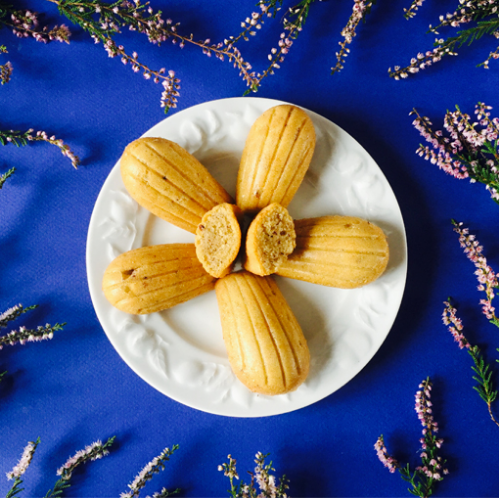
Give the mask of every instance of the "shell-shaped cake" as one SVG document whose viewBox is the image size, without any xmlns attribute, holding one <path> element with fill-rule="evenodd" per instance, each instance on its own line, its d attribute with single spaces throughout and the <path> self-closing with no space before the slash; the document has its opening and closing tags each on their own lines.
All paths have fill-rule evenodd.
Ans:
<svg viewBox="0 0 499 499">
<path fill-rule="evenodd" d="M 258 118 L 251 128 L 245 144 L 238 173 L 237 186 L 237 204 L 244 212 L 255 213 L 275 201 L 285 207 L 289 204 L 301 183 L 309 166 L 313 155 L 316 139 L 314 127 L 310 117 L 300 108 L 290 105 L 281 105 L 269 109 Z"/>
<path fill-rule="evenodd" d="M 232 201 L 231 197 L 198 160 L 179 145 L 167 139 L 145 137 L 134 141 L 127 146 L 121 158 L 120 165 L 122 177 L 126 188 L 132 197 L 142 206 L 155 215 L 173 224 L 194 234 L 204 214 L 218 204 Z"/>
<path fill-rule="evenodd" d="M 322 285 L 340 288 L 357 288 L 372 282 L 383 274 L 386 268 L 389 258 L 389 249 L 387 239 L 382 229 L 370 222 L 357 217 L 343 216 L 338 215 L 307 219 L 295 220 L 296 242 L 296 249 L 280 267 L 277 271 L 278 275 Z"/>
<path fill-rule="evenodd" d="M 197 257 L 207 272 L 211 275 L 218 278 L 222 277 L 229 273 L 232 269 L 233 263 L 237 256 L 241 245 L 241 231 L 239 223 L 239 217 L 241 217 L 241 211 L 236 205 L 232 205 L 228 203 L 224 203 L 216 206 L 204 215 L 197 229 L 195 243 Z"/>
<path fill-rule="evenodd" d="M 104 274 L 102 288 L 106 297 L 111 304 L 120 310 L 133 314 L 148 314 L 169 308 L 184 302 L 213 289 L 216 279 L 206 272 L 197 258 L 194 244 L 165 244 L 139 248 L 123 253 L 111 262 Z"/>
<path fill-rule="evenodd" d="M 245 269 L 255 274 L 263 276 L 275 273 L 295 247 L 296 234 L 294 228 L 294 223 L 286 208 L 283 207 L 277 203 L 274 203 L 261 210 L 251 223 L 248 229 L 246 239 L 246 256 L 244 264 Z"/>
<path fill-rule="evenodd" d="M 296 389 L 306 378 L 309 370 L 310 354 L 305 337 L 294 315 L 272 277 L 260 277 L 244 271 L 231 274 L 217 281 L 215 288 L 218 302 L 224 339 L 232 369 L 239 380 L 253 392 L 269 395 L 283 394 Z"/>
</svg>

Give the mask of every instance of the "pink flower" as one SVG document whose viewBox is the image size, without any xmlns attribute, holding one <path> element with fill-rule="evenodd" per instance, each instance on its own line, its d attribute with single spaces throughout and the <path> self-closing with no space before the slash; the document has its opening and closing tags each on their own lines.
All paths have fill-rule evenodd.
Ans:
<svg viewBox="0 0 499 499">
<path fill-rule="evenodd" d="M 475 235 L 470 235 L 468 229 L 463 227 L 463 223 L 457 223 L 453 221 L 454 231 L 459 234 L 459 242 L 469 260 L 473 262 L 477 270 L 475 272 L 479 285 L 478 289 L 486 292 L 486 299 L 479 300 L 482 307 L 482 311 L 489 320 L 496 318 L 495 313 L 495 309 L 492 305 L 492 301 L 495 296 L 495 290 L 499 285 L 497 276 L 493 269 L 489 266 L 485 257 L 482 252 L 483 248 L 476 239 Z"/>
<path fill-rule="evenodd" d="M 382 434 L 375 443 L 374 448 L 377 452 L 377 456 L 384 466 L 387 467 L 390 473 L 394 473 L 399 466 L 398 462 L 391 456 L 389 455 L 385 446 Z"/>
<path fill-rule="evenodd" d="M 26 471 L 32 459 L 37 447 L 40 442 L 39 438 L 34 442 L 28 442 L 28 444 L 25 448 L 21 457 L 17 465 L 9 472 L 6 475 L 9 480 L 13 480 L 21 477 Z"/>
</svg>

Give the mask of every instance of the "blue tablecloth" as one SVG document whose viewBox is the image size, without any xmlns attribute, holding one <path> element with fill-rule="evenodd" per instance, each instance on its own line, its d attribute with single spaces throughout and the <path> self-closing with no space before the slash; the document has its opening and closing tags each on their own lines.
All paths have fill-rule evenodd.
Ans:
<svg viewBox="0 0 499 499">
<path fill-rule="evenodd" d="M 166 446 L 181 445 L 164 472 L 144 489 L 149 494 L 164 487 L 180 487 L 183 497 L 227 496 L 228 481 L 217 468 L 230 452 L 238 461 L 239 474 L 246 479 L 256 452 L 270 452 L 278 476 L 284 473 L 291 479 L 289 496 L 344 497 L 408 496 L 407 485 L 396 475 L 390 475 L 377 458 L 373 446 L 381 433 L 389 449 L 401 462 L 417 466 L 421 426 L 414 411 L 414 395 L 420 382 L 429 375 L 434 383 L 432 402 L 444 444 L 441 451 L 450 473 L 435 489 L 436 495 L 448 497 L 496 497 L 499 430 L 490 420 L 486 407 L 472 387 L 471 357 L 459 350 L 441 320 L 444 299 L 454 297 L 471 342 L 479 344 L 490 363 L 496 364 L 499 331 L 481 314 L 473 267 L 460 248 L 449 219 L 461 220 L 477 235 L 492 266 L 499 270 L 498 208 L 482 185 L 455 180 L 414 153 L 421 140 L 408 113 L 415 107 L 440 129 L 445 111 L 457 105 L 471 115 L 478 100 L 488 103 L 498 113 L 499 64 L 492 62 L 489 70 L 475 67 L 495 48 L 490 36 L 458 50 L 459 54 L 402 82 L 388 78 L 387 67 L 407 64 L 418 52 L 431 49 L 435 36 L 424 32 L 458 2 L 427 2 L 413 20 L 405 21 L 402 9 L 411 2 L 379 2 L 358 30 L 342 73 L 330 76 L 341 31 L 351 13 L 352 1 L 313 3 L 305 27 L 274 76 L 264 79 L 257 96 L 287 101 L 319 113 L 345 129 L 372 155 L 392 186 L 404 216 L 409 252 L 407 285 L 399 314 L 387 339 L 370 363 L 348 385 L 311 406 L 284 415 L 252 419 L 227 418 L 191 409 L 164 396 L 138 377 L 117 354 L 99 324 L 89 295 L 85 263 L 86 236 L 93 207 L 105 179 L 125 147 L 164 117 L 159 104 L 161 88 L 112 58 L 84 32 L 59 16 L 56 7 L 50 2 L 26 1 L 21 5 L 46 13 L 45 20 L 52 24 L 64 22 L 73 30 L 70 44 L 19 39 L 3 28 L 0 40 L 9 50 L 0 63 L 10 60 L 14 68 L 11 81 L 0 88 L 0 129 L 44 130 L 67 142 L 83 162 L 76 171 L 54 146 L 40 143 L 21 148 L 0 147 L 0 174 L 15 166 L 16 172 L 0 192 L 0 313 L 16 303 L 40 305 L 13 325 L 34 327 L 44 323 L 68 322 L 64 330 L 45 343 L 6 347 L 0 352 L 0 372 L 8 371 L 0 385 L 0 471 L 3 477 L 15 465 L 28 441 L 40 437 L 41 443 L 24 478 L 25 496 L 42 497 L 56 480 L 56 470 L 72 453 L 97 439 L 117 438 L 109 456 L 75 473 L 67 497 L 115 497 L 125 491 L 137 472 Z M 126 31 L 116 39 L 152 68 L 172 69 L 182 81 L 177 111 L 210 100 L 243 95 L 246 86 L 230 63 L 207 57 L 194 47 L 179 48 L 167 42 L 155 48 L 143 36 Z M 253 2 L 176 2 L 154 2 L 188 34 L 217 41 L 241 31 L 240 22 L 255 9 Z M 240 47 L 258 72 L 267 67 L 267 55 L 282 31 L 281 14 L 266 22 L 258 36 Z M 10 484 L 1 477 L 0 491 L 6 494 Z"/>
</svg>

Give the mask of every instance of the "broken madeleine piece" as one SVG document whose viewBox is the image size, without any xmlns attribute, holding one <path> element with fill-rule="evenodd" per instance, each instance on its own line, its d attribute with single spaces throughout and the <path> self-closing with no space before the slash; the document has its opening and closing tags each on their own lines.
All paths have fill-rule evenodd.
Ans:
<svg viewBox="0 0 499 499">
<path fill-rule="evenodd" d="M 261 210 L 251 223 L 247 232 L 246 241 L 246 256 L 244 264 L 244 268 L 249 271 L 260 276 L 269 275 L 276 272 L 281 265 L 293 251 L 296 245 L 296 236 L 293 220 L 286 209 L 277 203 L 274 203 Z"/>
<path fill-rule="evenodd" d="M 239 221 L 241 214 L 241 210 L 235 205 L 224 203 L 215 207 L 204 215 L 197 229 L 195 243 L 197 256 L 206 271 L 211 275 L 218 278 L 225 276 L 232 270 L 233 263 L 237 256 L 241 245 L 241 232 Z"/>
<path fill-rule="evenodd" d="M 387 239 L 382 229 L 370 222 L 357 217 L 343 216 L 338 215 L 298 220 L 295 220 L 296 240 L 296 249 L 280 267 L 277 271 L 278 275 L 322 285 L 340 288 L 357 288 L 372 282 L 382 275 L 387 266 L 389 258 L 389 249 Z"/>
<path fill-rule="evenodd" d="M 204 214 L 218 204 L 232 201 L 230 196 L 197 159 L 176 143 L 162 138 L 155 138 L 145 137 L 134 141 L 126 147 L 120 161 L 121 173 L 126 189 L 137 202 L 155 215 L 173 224 L 194 234 Z"/>
<path fill-rule="evenodd" d="M 314 126 L 309 116 L 300 108 L 290 105 L 280 105 L 271 108 L 262 114 L 255 122 L 251 128 L 244 147 L 237 178 L 237 204 L 244 212 L 255 213 L 270 204 L 276 202 L 287 207 L 301 183 L 310 164 L 314 151 L 316 139 Z"/>
<path fill-rule="evenodd" d="M 184 302 L 213 289 L 216 279 L 206 272 L 197 258 L 194 244 L 165 244 L 139 248 L 123 253 L 111 262 L 104 273 L 102 288 L 107 299 L 110 303 L 121 311 L 133 314 L 147 314 L 170 308 Z"/>
<path fill-rule="evenodd" d="M 232 369 L 237 378 L 253 392 L 268 395 L 277 395 L 295 390 L 306 378 L 309 371 L 310 355 L 307 343 L 302 331 L 294 315 L 272 277 L 260 277 L 244 271 L 231 274 L 217 281 L 215 286 L 225 344 Z"/>
</svg>

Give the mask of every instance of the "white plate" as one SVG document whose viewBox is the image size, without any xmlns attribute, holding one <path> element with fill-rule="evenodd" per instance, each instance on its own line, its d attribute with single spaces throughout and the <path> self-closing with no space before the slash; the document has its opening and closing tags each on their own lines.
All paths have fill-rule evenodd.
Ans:
<svg viewBox="0 0 499 499">
<path fill-rule="evenodd" d="M 123 186 L 118 162 L 111 171 L 96 201 L 89 228 L 87 244 L 87 271 L 90 293 L 99 320 L 113 346 L 128 365 L 148 383 L 164 394 L 188 406 L 219 415 L 243 417 L 258 417 L 286 413 L 314 403 L 337 390 L 359 373 L 374 355 L 385 339 L 398 312 L 405 285 L 407 265 L 406 237 L 401 213 L 392 189 L 380 169 L 366 151 L 342 129 L 320 115 L 307 110 L 313 121 L 317 136 L 316 150 L 309 171 L 288 209 L 294 218 L 341 214 L 363 217 L 380 226 L 388 236 L 391 258 L 386 272 L 375 282 L 356 290 L 340 290 L 280 277 L 276 280 L 302 327 L 311 352 L 311 367 L 308 379 L 293 393 L 273 397 L 253 394 L 231 372 L 223 340 L 216 297 L 213 291 L 166 311 L 145 316 L 132 316 L 117 310 L 108 303 L 101 289 L 102 276 L 108 264 L 118 255 L 128 250 L 149 245 L 179 242 L 194 242 L 194 236 L 156 217 L 133 201 Z M 244 144 L 251 125 L 265 110 L 283 102 L 259 98 L 233 98 L 204 103 L 180 112 L 164 120 L 149 130 L 144 136 L 164 137 L 177 142 L 201 161 L 230 194 L 235 195 L 237 171 Z"/>
</svg>

